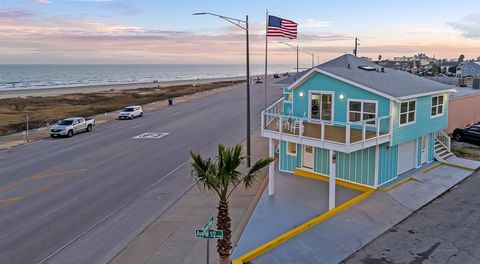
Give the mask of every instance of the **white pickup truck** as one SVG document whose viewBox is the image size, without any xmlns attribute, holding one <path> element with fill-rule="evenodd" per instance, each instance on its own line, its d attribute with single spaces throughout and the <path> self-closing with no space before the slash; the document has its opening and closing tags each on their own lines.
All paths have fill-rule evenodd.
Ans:
<svg viewBox="0 0 480 264">
<path fill-rule="evenodd" d="M 88 132 L 92 131 L 92 130 L 95 125 L 95 120 L 92 118 L 73 117 L 62 120 L 55 125 L 50 128 L 50 133 L 51 137 L 62 136 L 72 137 L 75 134 L 85 131 Z"/>
</svg>

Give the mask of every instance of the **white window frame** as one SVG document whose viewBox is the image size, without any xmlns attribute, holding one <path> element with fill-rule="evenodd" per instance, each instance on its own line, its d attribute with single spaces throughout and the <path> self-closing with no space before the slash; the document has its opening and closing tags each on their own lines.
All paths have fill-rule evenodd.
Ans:
<svg viewBox="0 0 480 264">
<path fill-rule="evenodd" d="M 415 99 L 407 100 L 402 101 L 398 103 L 398 113 L 399 111 L 398 118 L 399 118 L 398 121 L 399 127 L 401 127 L 411 125 L 416 123 L 416 119 L 417 115 L 416 116 L 416 111 L 418 107 L 416 97 Z M 403 103 L 407 103 L 407 121 L 408 119 L 408 114 L 411 112 L 409 108 L 409 103 L 411 102 L 413 101 L 415 102 L 414 119 L 415 120 L 402 124 L 401 123 L 401 114 L 402 116 L 401 108 L 401 104 Z"/>
<path fill-rule="evenodd" d="M 356 121 L 350 121 L 350 102 L 359 102 L 361 103 L 361 107 L 360 112 L 356 111 L 353 111 L 353 112 L 362 114 L 361 115 L 361 120 L 357 121 L 359 122 L 363 121 L 363 114 L 365 113 L 363 110 L 363 103 L 374 103 L 375 105 L 375 118 L 378 118 L 378 101 L 376 100 L 359 99 L 351 98 L 352 99 L 347 99 L 347 115 L 346 120 L 348 120 L 348 122 L 358 122 Z M 376 120 L 373 124 L 371 124 L 365 123 L 366 126 L 371 126 L 375 127 L 377 122 Z"/>
<path fill-rule="evenodd" d="M 293 156 L 297 156 L 298 148 L 297 143 L 293 143 L 293 142 L 286 141 L 286 151 L 287 155 Z M 289 147 L 290 143 L 295 145 L 295 150 L 294 154 L 292 151 L 291 153 Z"/>
<path fill-rule="evenodd" d="M 442 95 L 436 95 L 432 96 L 430 101 L 431 105 L 430 110 L 430 117 L 432 118 L 436 118 L 444 115 L 445 107 L 445 95 L 441 94 Z M 439 96 L 443 96 L 443 99 L 441 103 L 442 104 L 438 104 L 435 106 L 433 106 L 432 101 L 433 98 L 436 97 L 441 97 Z M 436 107 L 437 111 L 436 109 L 437 114 L 436 115 L 432 115 L 432 109 L 435 107 Z M 440 114 L 438 114 L 438 110 L 439 106 L 442 106 L 442 113 Z M 438 103 L 438 98 L 437 101 Z"/>
<path fill-rule="evenodd" d="M 317 119 L 321 121 L 327 121 L 325 122 L 331 121 L 329 122 L 336 120 L 334 119 L 335 99 L 335 93 L 334 91 L 314 90 L 310 90 L 308 96 L 308 104 L 307 115 L 308 119 L 312 119 L 311 114 L 311 104 L 312 96 L 313 94 L 320 95 L 320 96 L 325 94 L 327 95 L 331 95 L 332 99 L 332 107 L 331 120 L 325 120 Z M 320 103 L 321 108 L 319 109 L 320 113 L 320 117 L 323 110 L 322 106 Z M 317 120 L 316 117 L 315 120 Z M 321 104 L 321 99 L 320 102 Z"/>
</svg>

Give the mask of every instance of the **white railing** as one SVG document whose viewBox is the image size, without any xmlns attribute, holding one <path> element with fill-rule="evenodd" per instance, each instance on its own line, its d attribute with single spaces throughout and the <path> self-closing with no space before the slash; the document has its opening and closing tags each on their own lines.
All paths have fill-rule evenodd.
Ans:
<svg viewBox="0 0 480 264">
<path fill-rule="evenodd" d="M 364 146 L 367 141 L 378 139 L 384 136 L 391 135 L 390 127 L 391 117 L 385 116 L 354 122 L 326 121 L 293 116 L 289 114 L 282 113 L 276 105 L 282 105 L 283 98 L 262 113 L 262 128 L 267 131 L 281 135 L 286 135 L 318 141 L 328 141 L 334 143 L 347 145 L 360 143 Z M 307 133 L 306 127 L 310 126 Z M 343 135 L 338 135 L 338 133 L 343 133 Z"/>
<path fill-rule="evenodd" d="M 451 139 L 448 135 L 447 133 L 442 130 L 435 132 L 435 137 L 450 153 L 451 143 Z"/>
<path fill-rule="evenodd" d="M 262 113 L 262 128 L 266 128 L 265 127 L 270 125 L 274 120 L 274 115 L 281 114 L 283 113 L 284 107 L 284 98 L 281 98 L 269 107 L 264 111 Z M 265 115 L 263 114 L 267 113 L 270 115 Z"/>
</svg>

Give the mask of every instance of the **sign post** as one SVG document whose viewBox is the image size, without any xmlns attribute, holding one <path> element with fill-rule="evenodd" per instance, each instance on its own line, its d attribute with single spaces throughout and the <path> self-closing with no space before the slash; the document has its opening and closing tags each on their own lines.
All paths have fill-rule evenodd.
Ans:
<svg viewBox="0 0 480 264">
<path fill-rule="evenodd" d="M 196 238 L 203 238 L 207 239 L 206 263 L 209 264 L 209 240 L 212 239 L 222 239 L 224 234 L 223 235 L 223 230 L 210 230 L 211 227 L 215 222 L 213 215 L 204 226 L 202 229 L 196 229 L 195 234 Z"/>
</svg>

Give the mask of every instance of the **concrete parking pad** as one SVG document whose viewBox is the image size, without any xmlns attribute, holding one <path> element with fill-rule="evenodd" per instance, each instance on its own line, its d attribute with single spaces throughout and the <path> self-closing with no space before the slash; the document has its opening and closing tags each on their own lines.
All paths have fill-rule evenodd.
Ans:
<svg viewBox="0 0 480 264">
<path fill-rule="evenodd" d="M 276 171 L 275 180 L 275 196 L 270 196 L 264 192 L 243 233 L 236 247 L 233 252 L 233 257 L 236 258 L 265 243 L 315 217 L 328 211 L 328 182 L 321 181 L 297 176 L 287 173 Z M 357 196 L 361 192 L 337 185 L 336 190 L 336 204 L 339 205 Z"/>
<path fill-rule="evenodd" d="M 473 171 L 451 166 L 443 165 L 424 173 L 420 170 L 412 171 L 409 176 L 421 181 L 408 181 L 388 191 L 377 191 L 370 197 L 317 225 L 260 256 L 251 262 L 256 263 L 336 263 L 340 262 L 389 229 L 470 175 Z M 274 229 L 273 225 L 282 226 L 276 222 L 290 222 L 289 217 L 277 218 L 267 221 L 266 217 L 269 212 L 263 212 L 263 218 L 254 218 L 255 212 L 250 221 L 264 228 Z M 480 162 L 456 158 L 448 161 L 454 165 L 466 167 L 474 169 L 480 167 Z M 244 240 L 244 244 L 250 243 L 249 247 L 254 247 L 252 237 L 260 236 L 261 229 L 257 227 L 256 232 L 245 232 L 242 237 L 240 241 Z M 291 193 L 297 193 L 297 199 L 306 192 L 291 183 L 287 186 Z M 239 256 L 242 251 L 242 247 L 237 247 L 234 256 Z M 282 205 L 288 209 L 291 205 Z M 302 216 L 306 217 L 307 213 L 305 211 Z M 244 238 L 243 236 L 250 237 L 250 239 Z M 263 202 L 266 197 L 262 197 Z"/>
</svg>

